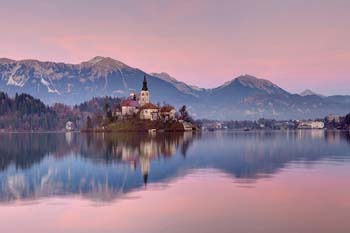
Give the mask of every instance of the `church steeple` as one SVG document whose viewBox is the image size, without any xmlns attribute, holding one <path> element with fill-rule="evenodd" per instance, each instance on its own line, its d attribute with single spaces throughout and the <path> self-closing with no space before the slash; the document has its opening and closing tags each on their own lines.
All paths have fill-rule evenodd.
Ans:
<svg viewBox="0 0 350 233">
<path fill-rule="evenodd" d="M 146 75 L 144 77 L 143 85 L 142 89 L 140 93 L 139 104 L 142 106 L 150 102 L 150 95 L 147 84 Z"/>
<path fill-rule="evenodd" d="M 144 79 L 143 84 L 142 91 L 148 91 L 147 80 L 146 79 L 146 75 L 144 75 Z"/>
</svg>

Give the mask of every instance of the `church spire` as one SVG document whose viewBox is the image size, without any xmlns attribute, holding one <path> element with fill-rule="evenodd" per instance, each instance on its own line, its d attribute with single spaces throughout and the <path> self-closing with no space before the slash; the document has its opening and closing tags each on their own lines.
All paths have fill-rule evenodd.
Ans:
<svg viewBox="0 0 350 233">
<path fill-rule="evenodd" d="M 146 79 L 146 75 L 144 75 L 144 78 L 142 90 L 144 91 L 148 91 L 147 80 Z"/>
</svg>

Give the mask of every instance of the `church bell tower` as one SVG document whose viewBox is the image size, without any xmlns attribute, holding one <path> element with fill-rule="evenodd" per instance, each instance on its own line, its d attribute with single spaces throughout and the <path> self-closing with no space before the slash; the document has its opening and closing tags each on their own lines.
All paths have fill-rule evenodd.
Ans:
<svg viewBox="0 0 350 233">
<path fill-rule="evenodd" d="M 144 76 L 143 86 L 140 94 L 139 104 L 142 106 L 150 102 L 150 97 L 148 88 L 147 83 L 146 76 Z"/>
</svg>

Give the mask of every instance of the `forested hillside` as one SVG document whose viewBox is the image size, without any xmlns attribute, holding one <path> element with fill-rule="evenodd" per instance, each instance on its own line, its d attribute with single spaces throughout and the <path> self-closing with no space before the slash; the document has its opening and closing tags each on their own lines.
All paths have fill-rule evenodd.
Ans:
<svg viewBox="0 0 350 233">
<path fill-rule="evenodd" d="M 10 98 L 6 93 L 0 92 L 0 129 L 6 129 L 37 130 L 43 129 L 48 130 L 52 130 L 56 129 L 59 121 L 58 116 L 55 111 L 46 106 L 38 99 L 36 99 L 29 95 L 25 94 L 16 95 L 15 98 Z"/>
<path fill-rule="evenodd" d="M 67 121 L 72 121 L 76 129 L 80 129 L 85 123 L 87 116 L 91 116 L 95 121 L 105 114 L 107 105 L 109 111 L 116 105 L 120 105 L 121 99 L 110 97 L 103 97 L 95 98 L 73 107 L 58 103 L 51 106 L 45 105 L 42 101 L 27 94 L 17 94 L 12 98 L 7 94 L 3 92 L 0 92 L 0 131 L 44 131 L 63 130 Z"/>
</svg>

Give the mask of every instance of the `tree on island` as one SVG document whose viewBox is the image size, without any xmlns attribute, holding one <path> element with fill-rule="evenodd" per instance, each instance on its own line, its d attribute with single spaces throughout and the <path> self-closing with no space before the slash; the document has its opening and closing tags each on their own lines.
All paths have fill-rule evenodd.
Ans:
<svg viewBox="0 0 350 233">
<path fill-rule="evenodd" d="M 350 113 L 348 114 L 344 117 L 343 124 L 342 128 L 345 129 L 350 129 Z"/>
<path fill-rule="evenodd" d="M 89 115 L 87 118 L 86 125 L 86 129 L 92 129 L 92 121 Z"/>
<path fill-rule="evenodd" d="M 112 120 L 112 111 L 109 104 L 107 103 L 105 103 L 104 108 L 105 115 L 107 119 Z"/>
<path fill-rule="evenodd" d="M 345 123 L 345 124 L 350 125 L 350 113 L 345 116 L 345 121 L 344 119 Z"/>
<path fill-rule="evenodd" d="M 188 122 L 193 122 L 193 120 L 190 116 L 187 110 L 187 109 L 186 105 L 183 105 L 179 110 L 180 115 L 180 119 Z"/>
</svg>

